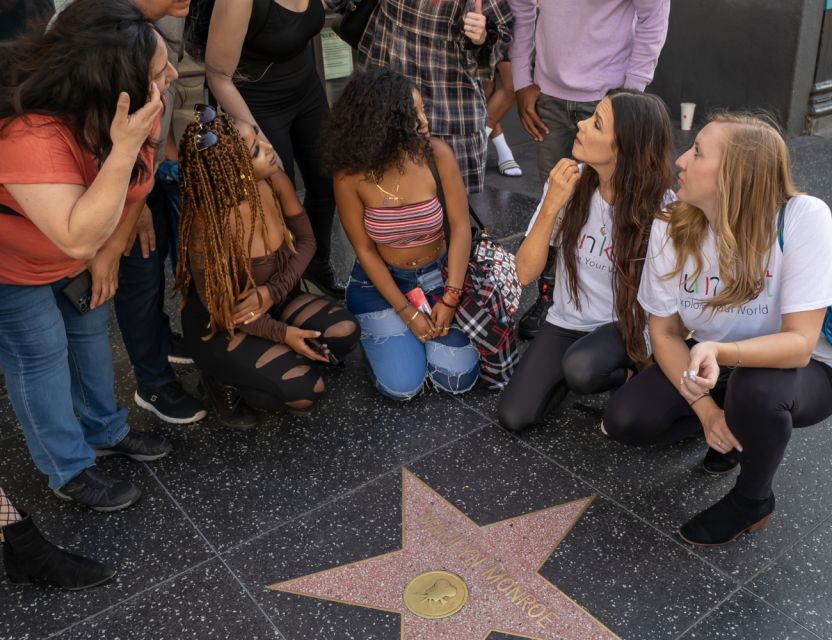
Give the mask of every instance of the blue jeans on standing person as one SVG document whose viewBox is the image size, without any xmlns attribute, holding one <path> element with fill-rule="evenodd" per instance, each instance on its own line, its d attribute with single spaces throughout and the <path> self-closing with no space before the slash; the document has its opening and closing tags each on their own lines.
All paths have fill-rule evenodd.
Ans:
<svg viewBox="0 0 832 640">
<path fill-rule="evenodd" d="M 138 388 L 148 393 L 176 380 L 176 375 L 168 360 L 170 349 L 170 320 L 164 311 L 165 285 L 165 261 L 170 253 L 175 270 L 178 239 L 178 224 L 180 213 L 180 200 L 177 163 L 166 161 L 157 168 L 154 186 L 147 200 L 153 218 L 156 246 L 147 259 L 142 256 L 141 247 L 137 238 L 128 256 L 122 257 L 119 269 L 119 284 L 114 302 L 115 312 L 129 358 L 134 370 Z"/>
<path fill-rule="evenodd" d="M 346 290 L 346 306 L 355 316 L 361 328 L 361 344 L 376 386 L 382 394 L 396 400 L 408 400 L 421 392 L 426 379 L 430 379 L 434 386 L 449 393 L 462 393 L 473 387 L 479 377 L 479 354 L 466 335 L 458 328 L 452 327 L 447 336 L 436 338 L 423 344 L 413 335 L 399 316 L 379 292 L 356 260 Z M 422 288 L 431 304 L 443 296 L 444 288 L 441 267 L 445 260 L 444 256 L 437 261 L 417 269 L 407 269 L 388 266 L 391 275 L 403 294 L 417 287 Z"/>
<path fill-rule="evenodd" d="M 114 376 L 108 331 L 109 305 L 103 305 L 81 316 L 62 292 L 70 278 L 65 278 L 48 286 L 0 285 L 0 365 L 4 370 L 10 400 L 22 428 L 29 450 L 38 469 L 48 477 L 50 489 L 60 488 L 95 462 L 95 448 L 111 448 L 128 434 L 127 411 L 117 406 L 114 391 Z"/>
</svg>

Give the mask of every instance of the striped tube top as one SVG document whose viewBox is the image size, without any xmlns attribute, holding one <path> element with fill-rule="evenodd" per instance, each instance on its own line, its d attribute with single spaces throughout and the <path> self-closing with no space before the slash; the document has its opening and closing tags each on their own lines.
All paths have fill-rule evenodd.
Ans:
<svg viewBox="0 0 832 640">
<path fill-rule="evenodd" d="M 406 248 L 428 244 L 442 238 L 444 234 L 443 221 L 443 208 L 435 195 L 432 199 L 412 204 L 381 208 L 365 207 L 364 224 L 368 237 L 376 243 L 395 248 Z"/>
</svg>

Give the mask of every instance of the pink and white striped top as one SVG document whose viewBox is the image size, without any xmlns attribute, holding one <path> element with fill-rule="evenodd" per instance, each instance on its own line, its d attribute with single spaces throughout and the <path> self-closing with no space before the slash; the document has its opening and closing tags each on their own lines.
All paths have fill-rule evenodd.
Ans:
<svg viewBox="0 0 832 640">
<path fill-rule="evenodd" d="M 395 248 L 406 248 L 428 244 L 442 238 L 444 233 L 443 222 L 443 208 L 435 195 L 432 199 L 416 203 L 384 208 L 365 208 L 364 223 L 368 237 L 375 242 Z"/>
</svg>

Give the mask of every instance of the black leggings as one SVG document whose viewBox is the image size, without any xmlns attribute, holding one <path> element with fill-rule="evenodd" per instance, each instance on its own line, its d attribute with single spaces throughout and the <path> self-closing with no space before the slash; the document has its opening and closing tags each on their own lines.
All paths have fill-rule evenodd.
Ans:
<svg viewBox="0 0 832 640">
<path fill-rule="evenodd" d="M 570 389 L 579 394 L 599 393 L 622 385 L 627 380 L 628 370 L 636 368 L 627 354 L 619 332 L 613 323 L 604 325 L 589 333 L 562 328 L 546 322 L 529 346 L 499 401 L 498 412 L 500 424 L 512 431 L 519 431 L 542 421 L 544 417 L 561 403 Z"/>
<path fill-rule="evenodd" d="M 832 414 L 832 368 L 812 359 L 807 367 L 798 369 L 742 368 L 721 368 L 718 382 L 711 394 L 715 401 L 725 412 L 726 423 L 744 450 L 739 454 L 741 470 L 736 485 L 738 493 L 746 498 L 763 499 L 770 495 L 773 478 L 781 462 L 793 429 L 814 425 Z M 667 444 L 702 433 L 702 426 L 687 402 L 658 366 L 652 366 L 638 374 L 611 398 L 604 417 L 604 428 L 610 438 L 630 445 Z"/>
<path fill-rule="evenodd" d="M 294 78 L 287 78 L 285 86 L 279 77 L 273 82 L 269 76 L 259 83 L 241 86 L 240 91 L 256 120 L 283 163 L 285 171 L 295 185 L 295 160 L 303 179 L 305 193 L 303 205 L 309 217 L 316 242 L 316 259 L 329 261 L 335 204 L 331 175 L 326 173 L 321 164 L 320 149 L 320 133 L 322 125 L 328 116 L 329 109 L 324 89 L 313 66 L 307 80 L 300 79 L 302 89 L 298 90 Z"/>
<path fill-rule="evenodd" d="M 283 406 L 299 409 L 310 407 L 325 390 L 320 371 L 321 363 L 298 355 L 287 345 L 238 332 L 230 340 L 227 332 L 219 332 L 207 342 L 201 339 L 205 334 L 210 315 L 193 289 L 182 312 L 182 324 L 186 347 L 200 369 L 206 374 L 238 388 L 246 403 L 259 408 L 279 408 Z M 339 362 L 357 345 L 360 335 L 357 322 L 349 311 L 323 297 L 300 292 L 296 288 L 281 305 L 275 305 L 268 313 L 289 325 L 322 332 L 319 342 L 327 345 Z"/>
</svg>

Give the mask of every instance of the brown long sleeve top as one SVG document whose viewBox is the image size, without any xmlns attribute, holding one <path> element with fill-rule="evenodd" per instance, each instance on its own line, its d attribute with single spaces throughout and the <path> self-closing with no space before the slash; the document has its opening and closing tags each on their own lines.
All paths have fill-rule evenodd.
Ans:
<svg viewBox="0 0 832 640">
<path fill-rule="evenodd" d="M 286 225 L 294 236 L 295 252 L 290 250 L 285 240 L 281 246 L 272 254 L 251 258 L 251 270 L 256 286 L 266 286 L 275 306 L 281 304 L 298 283 L 314 254 L 316 245 L 309 219 L 304 211 L 297 215 L 285 218 Z M 237 327 L 242 332 L 280 343 L 284 342 L 286 331 L 286 324 L 272 317 L 270 313 L 265 313 L 250 324 Z M 193 243 L 191 250 L 191 270 L 195 286 L 200 299 L 205 302 L 204 272 L 205 256 L 201 241 Z M 192 238 L 201 238 L 201 233 L 195 233 Z"/>
</svg>

